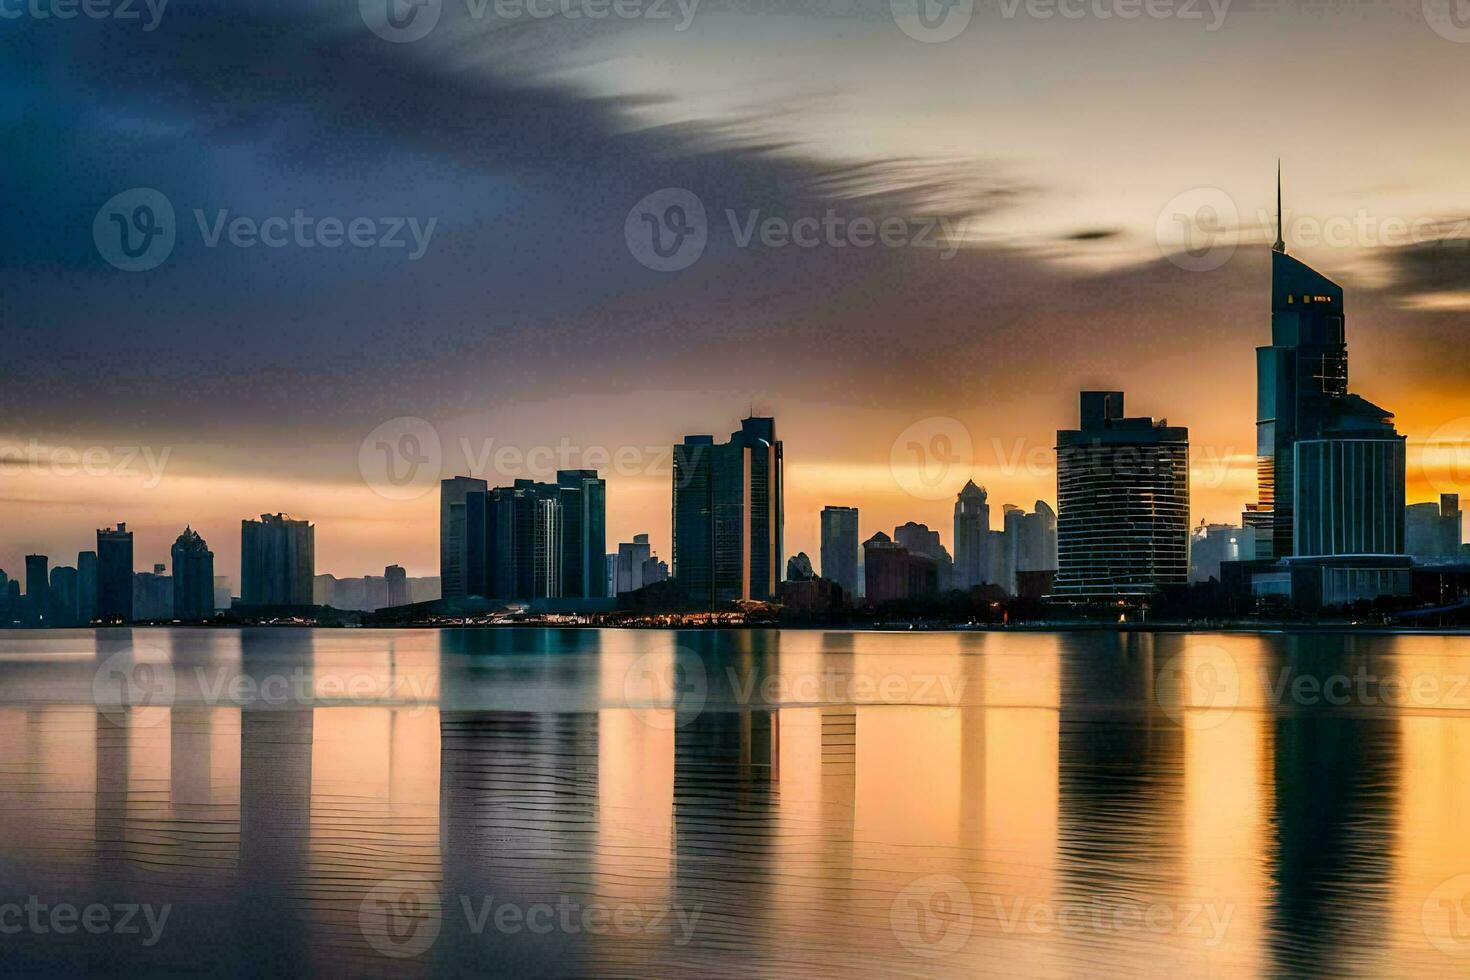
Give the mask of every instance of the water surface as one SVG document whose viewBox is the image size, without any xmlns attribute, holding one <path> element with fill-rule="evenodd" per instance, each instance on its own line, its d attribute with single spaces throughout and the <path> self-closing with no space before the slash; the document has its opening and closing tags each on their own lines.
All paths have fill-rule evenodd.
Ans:
<svg viewBox="0 0 1470 980">
<path fill-rule="evenodd" d="M 0 633 L 0 965 L 6 973 L 417 974 L 799 976 L 1466 976 L 1470 960 L 1470 638 L 1429 636 L 741 631 L 172 629 Z"/>
</svg>

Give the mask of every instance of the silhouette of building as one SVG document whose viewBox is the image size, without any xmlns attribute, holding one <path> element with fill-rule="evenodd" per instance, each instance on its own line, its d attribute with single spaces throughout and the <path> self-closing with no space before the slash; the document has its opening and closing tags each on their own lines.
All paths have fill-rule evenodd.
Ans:
<svg viewBox="0 0 1470 980">
<path fill-rule="evenodd" d="M 0 628 L 11 625 L 9 589 L 10 581 L 8 575 L 4 570 L 0 568 Z"/>
<path fill-rule="evenodd" d="M 214 606 L 216 611 L 228 610 L 232 604 L 232 596 L 230 584 L 227 576 L 215 575 L 213 581 Z"/>
<path fill-rule="evenodd" d="M 242 519 L 241 576 L 241 605 L 309 605 L 313 603 L 314 558 L 314 527 L 308 521 L 293 519 L 283 514 L 263 514 L 259 520 Z"/>
<path fill-rule="evenodd" d="M 824 578 L 837 582 L 851 599 L 859 594 L 859 560 L 859 510 L 853 507 L 826 506 L 821 513 L 821 573 Z"/>
<path fill-rule="evenodd" d="M 559 486 L 518 478 L 511 487 L 500 487 L 490 491 L 486 512 L 487 549 L 489 572 L 488 597 L 517 600 L 561 597 L 563 585 L 563 537 L 565 524 L 561 493 Z"/>
<path fill-rule="evenodd" d="M 990 572 L 989 555 L 990 513 L 987 490 L 969 480 L 959 493 L 954 507 L 953 528 L 955 549 L 954 558 L 954 583 L 957 588 L 967 590 L 988 581 Z"/>
<path fill-rule="evenodd" d="M 386 586 L 386 603 L 389 608 L 409 604 L 409 596 L 406 570 L 398 565 L 394 564 L 385 567 L 384 577 Z"/>
<path fill-rule="evenodd" d="M 690 436 L 674 448 L 673 499 L 673 572 L 677 588 L 691 601 L 712 607 L 738 599 L 774 600 L 783 560 L 783 445 L 776 437 L 773 417 L 749 417 L 727 443 L 717 445 L 709 435 Z"/>
<path fill-rule="evenodd" d="M 1441 495 L 1438 503 L 1420 503 L 1407 506 L 1405 513 L 1405 531 L 1406 553 L 1421 562 L 1435 562 L 1462 557 L 1463 521 L 1458 494 L 1446 493 Z"/>
<path fill-rule="evenodd" d="M 986 535 L 987 568 L 984 582 L 997 587 L 1009 593 L 1015 576 L 1015 570 L 1013 561 L 1014 555 L 1009 545 L 1009 539 L 1003 530 L 989 530 Z"/>
<path fill-rule="evenodd" d="M 594 470 L 562 470 L 553 485 L 520 478 L 507 487 L 489 488 L 484 480 L 459 476 L 441 481 L 440 567 L 443 598 L 472 596 L 517 600 L 539 598 L 600 598 L 606 596 L 606 484 Z"/>
<path fill-rule="evenodd" d="M 1403 554 L 1404 550 L 1404 438 L 1393 428 L 1393 414 L 1349 392 L 1343 288 L 1287 254 L 1280 223 L 1280 176 L 1278 171 L 1278 236 L 1272 252 L 1271 345 L 1257 348 L 1258 452 L 1258 502 L 1251 521 L 1268 532 L 1257 540 L 1259 558 L 1325 557 Z"/>
<path fill-rule="evenodd" d="M 937 589 L 942 592 L 952 588 L 954 564 L 950 555 L 943 545 L 938 531 L 931 530 L 926 525 L 910 521 L 901 526 L 895 528 L 893 539 L 911 553 L 924 555 L 932 559 L 935 565 Z"/>
<path fill-rule="evenodd" d="M 88 625 L 98 619 L 98 557 L 96 551 L 83 551 L 78 553 L 77 566 L 77 616 L 80 625 Z"/>
<path fill-rule="evenodd" d="M 212 618 L 214 611 L 214 556 L 201 536 L 187 525 L 170 549 L 173 572 L 173 617 L 182 620 L 200 620 Z"/>
<path fill-rule="evenodd" d="M 788 559 L 785 580 L 799 582 L 811 581 L 817 577 L 810 560 L 804 551 Z"/>
<path fill-rule="evenodd" d="M 155 562 L 151 571 L 133 573 L 133 618 L 140 621 L 164 621 L 173 619 L 173 579 L 167 572 L 167 565 Z"/>
<path fill-rule="evenodd" d="M 440 573 L 442 597 L 447 599 L 464 597 L 473 594 L 485 595 L 486 581 L 484 516 L 487 481 L 477 478 L 457 476 L 441 480 L 440 511 Z M 467 495 L 478 492 L 474 521 L 467 518 Z"/>
<path fill-rule="evenodd" d="M 1271 345 L 1257 348 L 1258 503 L 1246 508 L 1242 523 L 1256 530 L 1256 563 L 1239 567 L 1221 566 L 1222 580 L 1234 596 L 1283 597 L 1301 611 L 1387 596 L 1411 593 L 1410 561 L 1405 555 L 1405 439 L 1395 430 L 1392 413 L 1349 391 L 1343 288 L 1287 254 L 1280 221 L 1280 174 L 1277 170 L 1278 235 L 1272 251 Z"/>
<path fill-rule="evenodd" d="M 593 470 L 558 470 L 557 481 L 562 523 L 561 542 L 562 547 L 560 596 L 570 598 L 601 598 L 607 596 L 603 574 L 603 559 L 606 543 L 606 482 Z"/>
<path fill-rule="evenodd" d="M 1059 568 L 1053 598 L 1084 602 L 1142 600 L 1169 585 L 1185 584 L 1188 576 L 1189 515 L 1188 430 L 1146 417 L 1126 418 L 1122 391 L 1082 391 L 1079 429 L 1057 431 Z"/>
<path fill-rule="evenodd" d="M 47 624 L 54 627 L 69 627 L 78 625 L 77 602 L 77 569 L 66 566 L 56 566 L 50 570 L 49 587 L 49 614 Z"/>
<path fill-rule="evenodd" d="M 48 568 L 49 558 L 45 555 L 28 555 L 25 557 L 26 595 L 25 618 L 28 624 L 35 626 L 48 625 L 50 612 L 49 581 Z"/>
<path fill-rule="evenodd" d="M 14 623 L 19 621 L 22 615 L 22 599 L 19 581 L 12 579 L 6 585 L 6 593 L 3 605 L 6 612 L 7 622 Z"/>
<path fill-rule="evenodd" d="M 866 600 L 870 605 L 936 596 L 939 589 L 937 562 L 928 555 L 911 551 L 882 532 L 878 532 L 864 543 L 864 561 Z"/>
<path fill-rule="evenodd" d="M 133 618 L 133 535 L 122 521 L 114 528 L 97 530 L 97 552 L 98 570 L 97 579 L 98 609 L 97 620 L 106 623 L 130 622 Z"/>
</svg>

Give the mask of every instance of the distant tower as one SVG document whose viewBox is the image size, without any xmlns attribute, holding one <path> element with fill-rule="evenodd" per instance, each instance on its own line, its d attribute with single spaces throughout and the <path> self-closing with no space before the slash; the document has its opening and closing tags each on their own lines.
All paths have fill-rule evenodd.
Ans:
<svg viewBox="0 0 1470 980">
<path fill-rule="evenodd" d="M 214 557 L 203 538 L 190 527 L 186 527 L 170 549 L 173 568 L 173 616 L 182 620 L 200 620 L 212 618 L 214 611 Z"/>
<path fill-rule="evenodd" d="M 133 617 L 133 533 L 127 530 L 125 523 L 119 522 L 115 528 L 97 530 L 97 620 L 106 623 L 129 622 Z"/>
<path fill-rule="evenodd" d="M 959 493 L 954 507 L 955 587 L 966 590 L 986 581 L 989 573 L 989 541 L 990 519 L 987 490 L 969 480 Z"/>
<path fill-rule="evenodd" d="M 821 513 L 821 577 L 837 582 L 851 600 L 859 594 L 858 569 L 858 531 L 859 513 L 857 508 L 841 506 L 826 506 Z"/>
<path fill-rule="evenodd" d="M 314 556 L 314 526 L 304 520 L 293 519 L 283 514 L 264 515 L 258 520 L 242 520 L 241 578 L 241 605 L 309 605 L 313 604 Z"/>
</svg>

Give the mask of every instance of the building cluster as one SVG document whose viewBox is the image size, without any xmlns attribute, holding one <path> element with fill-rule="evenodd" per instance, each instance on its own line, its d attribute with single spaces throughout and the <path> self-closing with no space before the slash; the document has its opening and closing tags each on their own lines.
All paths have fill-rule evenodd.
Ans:
<svg viewBox="0 0 1470 980">
<path fill-rule="evenodd" d="M 957 592 L 1079 606 L 1139 606 L 1173 588 L 1214 581 L 1235 599 L 1304 609 L 1416 594 L 1415 570 L 1464 562 L 1459 495 L 1405 507 L 1406 445 L 1388 411 L 1349 391 L 1343 289 L 1289 254 L 1279 232 L 1272 258 L 1270 343 L 1257 348 L 1258 496 L 1243 512 L 1241 525 L 1191 524 L 1188 428 L 1126 412 L 1122 391 L 1082 391 L 1078 426 L 1056 432 L 1057 508 L 1037 500 L 1032 511 L 1005 504 L 994 528 L 986 489 L 968 481 L 955 500 L 950 554 L 937 530 L 913 521 L 859 541 L 859 511 L 851 506 L 827 506 L 820 515 L 819 571 L 806 555 L 784 556 L 784 459 L 773 417 L 751 416 L 723 443 L 711 435 L 688 435 L 673 450 L 671 562 L 654 555 L 646 533 L 606 550 L 606 483 L 595 470 L 561 470 L 551 484 L 523 479 L 492 489 L 486 480 L 458 475 L 440 482 L 440 578 L 411 580 L 397 564 L 359 580 L 315 574 L 314 525 L 279 513 L 241 522 L 240 597 L 232 600 L 203 537 L 187 526 L 171 548 L 172 565 L 134 572 L 132 532 L 123 524 L 97 531 L 96 550 L 79 553 L 75 566 L 50 567 L 47 555 L 26 556 L 23 587 L 0 570 L 0 624 L 51 625 L 206 619 L 223 606 L 285 610 L 317 605 L 366 611 L 441 600 L 441 611 L 474 600 L 569 612 L 611 609 L 620 596 L 655 594 L 658 604 L 713 611 L 744 603 L 778 603 L 815 613 L 864 601 L 873 607 Z M 1446 595 L 1442 574 L 1434 595 Z"/>
</svg>

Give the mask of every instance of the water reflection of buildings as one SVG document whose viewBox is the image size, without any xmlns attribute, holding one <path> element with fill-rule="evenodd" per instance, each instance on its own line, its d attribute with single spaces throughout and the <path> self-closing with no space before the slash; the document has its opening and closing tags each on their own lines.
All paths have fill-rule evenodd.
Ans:
<svg viewBox="0 0 1470 980">
<path fill-rule="evenodd" d="M 155 655 L 174 664 L 181 692 L 173 708 L 0 707 L 0 787 L 11 859 L 78 861 L 99 887 L 164 896 L 181 906 L 167 942 L 143 961 L 320 971 L 385 962 L 361 939 L 356 916 L 369 888 L 401 874 L 443 886 L 443 932 L 432 952 L 408 965 L 427 971 L 498 967 L 525 974 L 647 974 L 716 963 L 731 972 L 774 973 L 797 957 L 854 975 L 897 970 L 920 962 L 896 945 L 889 912 L 898 891 L 926 874 L 959 876 L 973 898 L 973 939 L 946 967 L 1044 976 L 1069 973 L 1081 959 L 1138 956 L 1162 970 L 1268 973 L 1401 971 L 1424 943 L 1417 911 L 1431 887 L 1470 861 L 1456 818 L 1470 802 L 1459 775 L 1470 752 L 1465 720 L 1445 713 L 1262 704 L 1257 675 L 1405 674 L 1392 639 L 1209 637 L 1240 664 L 1245 699 L 1230 716 L 1182 726 L 1159 705 L 1158 672 L 1194 638 L 1171 636 L 941 635 L 696 633 L 531 632 L 395 634 L 394 669 L 443 674 L 445 710 L 395 701 L 353 705 L 203 705 L 188 686 L 197 667 L 258 681 L 305 664 L 309 684 L 385 661 L 381 639 L 272 630 L 256 634 L 167 634 Z M 700 910 L 692 942 L 678 947 L 672 917 L 656 932 L 472 932 L 463 901 L 509 903 Z M 1224 937 L 1004 928 L 1002 917 L 1076 902 L 1090 909 L 1215 904 L 1230 915 Z M 631 710 L 605 696 L 649 650 L 707 663 L 707 711 Z M 797 679 L 896 676 L 958 679 L 959 707 L 940 698 L 864 696 L 847 686 L 803 694 Z M 129 641 L 101 632 L 91 668 Z M 1443 674 L 1458 662 L 1451 649 L 1421 669 Z"/>
<path fill-rule="evenodd" d="M 1389 929 L 1389 907 L 1393 889 L 1401 752 L 1401 721 L 1396 711 L 1371 705 L 1383 693 L 1374 685 L 1363 690 L 1369 696 L 1347 710 L 1324 702 L 1285 705 L 1268 717 L 1271 730 L 1262 735 L 1274 745 L 1271 785 L 1274 791 L 1272 814 L 1277 833 L 1271 858 L 1270 949 L 1275 969 L 1286 976 L 1316 970 L 1338 975 L 1381 970 L 1376 958 Z M 1342 638 L 1308 635 L 1286 637 L 1284 654 L 1272 666 L 1296 676 L 1394 678 L 1402 669 L 1376 645 L 1349 643 L 1345 656 Z M 1376 951 L 1365 960 L 1364 950 Z"/>
</svg>

